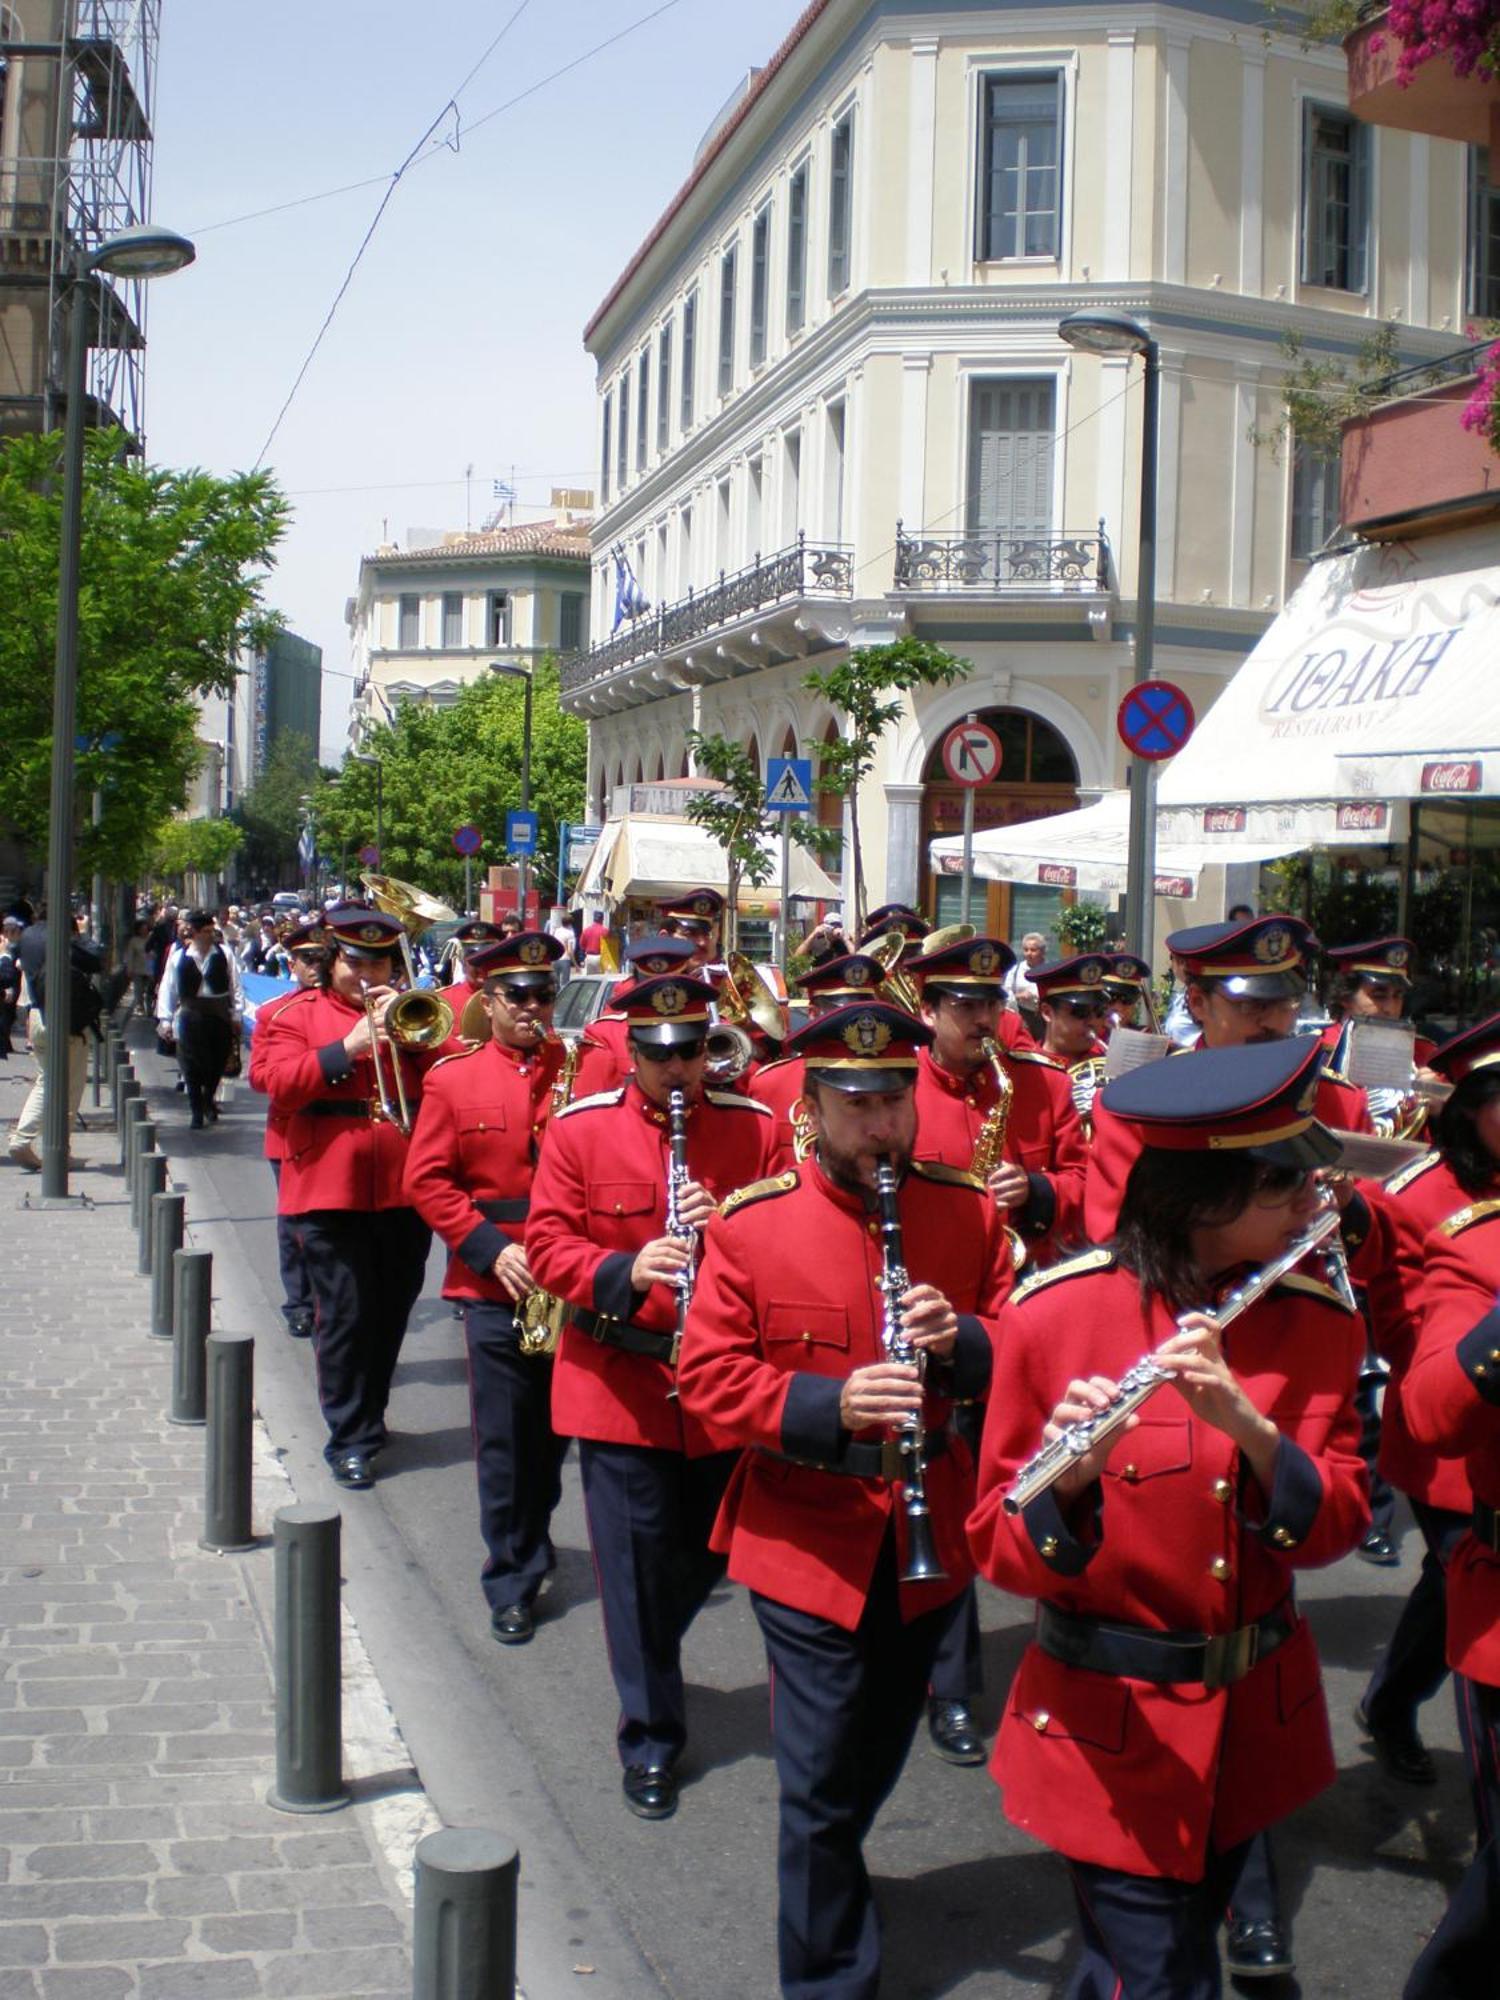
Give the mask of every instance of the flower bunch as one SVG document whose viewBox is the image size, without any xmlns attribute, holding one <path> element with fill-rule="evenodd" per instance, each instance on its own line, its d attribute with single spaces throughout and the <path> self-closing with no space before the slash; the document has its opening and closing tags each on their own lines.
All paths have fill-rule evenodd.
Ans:
<svg viewBox="0 0 1500 2000">
<path fill-rule="evenodd" d="M 1478 70 L 1483 77 L 1500 75 L 1500 0 L 1391 0 L 1388 13 L 1388 27 L 1401 46 L 1397 69 L 1397 83 L 1408 85 L 1419 66 L 1440 56 L 1449 58 L 1455 77 L 1464 78 Z"/>
<path fill-rule="evenodd" d="M 1492 451 L 1500 455 L 1500 339 L 1487 350 L 1480 364 L 1475 386 L 1461 413 L 1462 428 L 1485 436 Z"/>
</svg>

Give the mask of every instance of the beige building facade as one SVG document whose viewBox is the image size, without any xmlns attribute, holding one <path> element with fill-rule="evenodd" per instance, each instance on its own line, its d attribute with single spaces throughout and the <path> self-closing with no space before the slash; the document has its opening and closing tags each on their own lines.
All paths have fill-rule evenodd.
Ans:
<svg viewBox="0 0 1500 2000">
<path fill-rule="evenodd" d="M 1137 318 L 1160 347 L 1156 671 L 1208 706 L 1337 524 L 1334 468 L 1279 457 L 1250 437 L 1276 424 L 1288 332 L 1310 353 L 1347 356 L 1387 318 L 1399 321 L 1407 359 L 1442 353 L 1465 314 L 1467 163 L 1459 146 L 1360 125 L 1349 117 L 1343 56 L 1266 34 L 1253 5 L 1039 8 L 818 0 L 706 138 L 689 178 L 594 315 L 585 338 L 597 365 L 600 510 L 594 529 L 593 648 L 564 666 L 564 703 L 590 722 L 590 812 L 619 784 L 684 772 L 689 728 L 734 735 L 764 761 L 842 726 L 800 683 L 849 647 L 919 633 L 973 663 L 964 683 L 910 703 L 860 804 L 872 897 L 910 900 L 948 917 L 957 885 L 928 871 L 927 840 L 957 829 L 961 795 L 940 769 L 942 736 L 972 711 L 994 724 L 1006 748 L 1001 774 L 978 795 L 981 828 L 1063 809 L 1125 777 L 1114 715 L 1133 674 L 1142 435 L 1142 364 L 1075 353 L 1056 331 L 1069 312 L 1107 306 Z M 1054 913 L 1062 891 L 992 889 L 987 920 L 1016 934 Z M 652 608 L 615 622 L 622 562 Z M 1179 905 L 1166 925 L 1216 911 Z"/>
</svg>

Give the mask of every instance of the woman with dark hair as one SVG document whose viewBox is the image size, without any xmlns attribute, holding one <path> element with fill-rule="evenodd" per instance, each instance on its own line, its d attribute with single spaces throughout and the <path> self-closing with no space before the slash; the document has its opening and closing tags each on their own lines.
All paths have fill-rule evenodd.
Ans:
<svg viewBox="0 0 1500 2000">
<path fill-rule="evenodd" d="M 1039 1599 L 1036 1631 L 1010 1691 L 992 1763 L 1009 1819 L 1067 1857 L 1084 1941 L 1070 2000 L 1209 2000 L 1223 1991 L 1216 1935 L 1253 1840 L 1331 1783 L 1335 1769 L 1315 1647 L 1294 1600 L 1295 1570 L 1332 1563 L 1356 1544 L 1368 1519 L 1353 1392 L 1364 1336 L 1360 1320 L 1320 1278 L 1292 1270 L 1223 1328 L 1211 1314 L 1249 1275 L 1285 1256 L 1319 1211 L 1315 1173 L 1338 1149 L 1312 1114 L 1322 1050 L 1291 1037 L 1148 1066 L 1107 1085 L 1104 1100 L 1139 1140 L 1112 1244 L 1035 1275 L 1003 1312 L 970 1541 L 979 1568 L 1004 1590 Z M 1169 1377 L 1126 1423 L 1075 1456 L 1054 1482 L 1012 1511 L 1003 1504 L 1019 1470 L 1039 1448 L 1108 1408 L 1127 1369 L 1148 1354 Z"/>
<path fill-rule="evenodd" d="M 194 909 L 185 919 L 186 936 L 183 948 L 171 961 L 158 1000 L 158 1021 L 165 1024 L 175 1043 L 179 1064 L 189 1099 L 191 1128 L 198 1129 L 219 1117 L 216 1096 L 228 1064 L 242 1008 L 238 975 L 230 954 L 218 940 L 216 921 L 211 911 Z"/>
<path fill-rule="evenodd" d="M 1425 1299 L 1428 1262 L 1424 1245 L 1429 1233 L 1472 1204 L 1500 1196 L 1500 1018 L 1499 1013 L 1444 1044 L 1427 1061 L 1454 1090 L 1430 1126 L 1434 1149 L 1380 1187 L 1364 1189 L 1377 1211 L 1386 1241 L 1385 1255 L 1371 1261 L 1366 1303 L 1374 1344 L 1390 1370 L 1385 1389 L 1379 1467 L 1386 1480 L 1407 1496 L 1426 1547 L 1421 1572 L 1355 1714 L 1387 1772 L 1404 1783 L 1434 1784 L 1436 1772 L 1417 1728 L 1417 1710 L 1439 1690 L 1447 1673 L 1444 1569 L 1469 1523 L 1472 1499 L 1462 1458 L 1441 1455 L 1414 1440 L 1405 1411 L 1404 1384 L 1415 1353 Z M 1459 1705 L 1460 1732 L 1467 1726 L 1463 1705 Z"/>
</svg>

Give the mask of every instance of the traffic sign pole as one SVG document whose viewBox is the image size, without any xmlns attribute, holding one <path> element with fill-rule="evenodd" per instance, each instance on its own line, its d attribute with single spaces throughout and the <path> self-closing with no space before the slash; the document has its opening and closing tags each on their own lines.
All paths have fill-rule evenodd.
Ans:
<svg viewBox="0 0 1500 2000">
<path fill-rule="evenodd" d="M 942 745 L 943 763 L 949 777 L 964 788 L 962 877 L 960 909 L 962 922 L 970 923 L 973 871 L 973 844 L 975 821 L 975 795 L 978 787 L 997 778 L 1001 767 L 1003 751 L 1000 738 L 971 711 L 963 723 L 950 730 Z"/>
<path fill-rule="evenodd" d="M 969 923 L 971 919 L 973 868 L 973 842 L 975 823 L 975 785 L 965 786 L 963 832 L 962 879 L 960 915 L 962 923 Z M 970 725 L 977 723 L 977 715 L 971 712 L 965 720 Z"/>
<path fill-rule="evenodd" d="M 790 814 L 783 814 L 781 820 L 780 847 L 780 966 L 785 977 L 790 951 L 789 934 L 790 922 Z"/>
<path fill-rule="evenodd" d="M 472 857 L 466 854 L 464 858 L 465 883 L 464 896 L 464 908 L 466 916 L 473 911 L 472 886 Z"/>
</svg>

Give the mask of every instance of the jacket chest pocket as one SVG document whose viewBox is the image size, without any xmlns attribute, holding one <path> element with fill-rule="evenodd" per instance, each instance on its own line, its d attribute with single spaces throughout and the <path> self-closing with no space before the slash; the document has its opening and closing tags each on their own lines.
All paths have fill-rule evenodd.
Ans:
<svg viewBox="0 0 1500 2000">
<path fill-rule="evenodd" d="M 1150 1479 L 1190 1470 L 1193 1460 L 1191 1427 L 1188 1418 L 1165 1417 L 1154 1419 L 1145 1414 L 1138 1427 L 1123 1437 L 1105 1469 L 1105 1478 L 1117 1480 L 1125 1484 L 1138 1484 Z"/>
<path fill-rule="evenodd" d="M 594 1215 L 615 1218 L 649 1216 L 655 1212 L 659 1191 L 654 1183 L 647 1181 L 604 1180 L 591 1183 L 588 1190 L 588 1209 Z"/>
<path fill-rule="evenodd" d="M 504 1104 L 493 1103 L 462 1108 L 457 1115 L 458 1133 L 461 1146 L 466 1149 L 475 1145 L 482 1145 L 489 1134 L 505 1131 L 508 1123 Z"/>
<path fill-rule="evenodd" d="M 811 1370 L 836 1365 L 841 1373 L 851 1341 L 847 1309 L 839 1304 L 771 1300 L 766 1309 L 764 1339 L 767 1357 L 785 1366 Z"/>
</svg>

